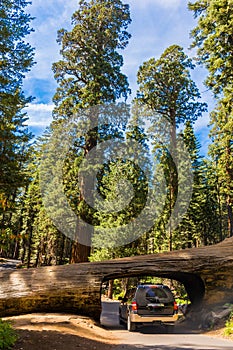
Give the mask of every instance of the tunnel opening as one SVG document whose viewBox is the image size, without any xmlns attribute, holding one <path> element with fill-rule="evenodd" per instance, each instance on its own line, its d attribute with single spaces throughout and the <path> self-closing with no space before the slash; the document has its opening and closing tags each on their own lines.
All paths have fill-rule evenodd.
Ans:
<svg viewBox="0 0 233 350">
<path fill-rule="evenodd" d="M 107 319 L 111 317 L 115 319 L 115 324 L 119 322 L 117 313 L 118 313 L 117 303 L 119 304 L 118 298 L 126 298 L 128 302 L 133 298 L 138 284 L 144 283 L 148 284 L 160 284 L 167 285 L 173 293 L 176 302 L 179 308 L 179 312 L 182 313 L 182 317 L 186 317 L 191 310 L 198 307 L 201 304 L 205 294 L 205 288 L 203 280 L 197 274 L 181 272 L 163 273 L 156 272 L 152 273 L 150 272 L 143 274 L 130 274 L 124 273 L 124 275 L 109 275 L 104 277 L 102 284 L 100 295 L 101 295 L 102 311 L 100 319 L 102 325 L 107 325 Z M 108 311 L 105 310 L 107 304 L 108 302 Z M 114 310 L 111 315 L 111 308 Z"/>
<path fill-rule="evenodd" d="M 188 297 L 193 305 L 197 305 L 201 303 L 204 297 L 205 293 L 205 286 L 203 281 L 200 276 L 196 274 L 177 271 L 177 272 L 166 273 L 154 272 L 155 273 L 147 272 L 138 274 L 134 274 L 130 273 L 108 275 L 103 278 L 102 283 L 101 296 L 103 293 L 103 288 L 108 281 L 112 281 L 117 279 L 130 278 L 136 277 L 137 278 L 155 278 L 153 277 L 171 280 L 171 281 L 175 280 L 182 284 L 187 292 Z"/>
</svg>

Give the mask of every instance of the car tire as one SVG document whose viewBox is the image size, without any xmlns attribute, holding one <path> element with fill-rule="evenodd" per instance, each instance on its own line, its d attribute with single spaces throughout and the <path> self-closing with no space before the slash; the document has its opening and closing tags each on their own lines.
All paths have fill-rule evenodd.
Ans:
<svg viewBox="0 0 233 350">
<path fill-rule="evenodd" d="M 130 317 L 130 313 L 127 318 L 127 330 L 130 332 L 136 331 L 136 323 L 131 321 Z"/>
<path fill-rule="evenodd" d="M 125 324 L 123 320 L 122 320 L 120 316 L 119 317 L 119 325 L 124 325 Z"/>
</svg>

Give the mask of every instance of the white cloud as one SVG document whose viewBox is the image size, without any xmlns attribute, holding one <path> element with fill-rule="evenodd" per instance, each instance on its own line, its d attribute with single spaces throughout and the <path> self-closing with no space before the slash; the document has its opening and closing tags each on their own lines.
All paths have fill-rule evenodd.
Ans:
<svg viewBox="0 0 233 350">
<path fill-rule="evenodd" d="M 28 126 L 33 127 L 46 127 L 51 123 L 52 119 L 52 111 L 54 107 L 54 105 L 50 104 L 32 104 L 31 102 L 25 110 L 27 113 L 29 118 L 26 122 Z"/>
</svg>

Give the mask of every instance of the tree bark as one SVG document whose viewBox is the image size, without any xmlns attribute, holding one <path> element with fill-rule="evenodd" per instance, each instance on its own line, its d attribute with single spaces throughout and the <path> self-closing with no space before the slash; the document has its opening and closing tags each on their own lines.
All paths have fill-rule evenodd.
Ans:
<svg viewBox="0 0 233 350">
<path fill-rule="evenodd" d="M 226 150 L 227 158 L 226 170 L 228 177 L 228 189 L 229 193 L 227 197 L 227 204 L 228 216 L 228 220 L 229 236 L 232 237 L 233 235 L 233 214 L 232 209 L 233 199 L 231 194 L 230 196 L 231 188 L 232 190 L 233 177 L 233 173 L 231 160 L 232 156 L 232 150 L 231 145 L 229 140 L 228 143 Z"/>
<path fill-rule="evenodd" d="M 233 237 L 233 214 L 231 202 L 230 197 L 229 195 L 227 199 L 227 203 L 228 219 L 228 223 L 229 237 Z"/>
<path fill-rule="evenodd" d="M 71 258 L 71 263 L 77 263 L 88 262 L 91 251 L 91 239 L 94 231 L 93 224 L 93 219 L 92 217 L 94 205 L 94 198 L 93 194 L 94 190 L 94 180 L 91 174 L 90 177 L 87 169 L 83 169 L 84 173 L 83 175 L 81 170 L 79 174 L 80 180 L 80 194 L 78 215 L 79 217 L 77 223 L 76 232 L 76 236 L 74 240 L 72 245 Z M 85 142 L 84 153 L 84 158 L 86 158 L 91 150 L 97 146 L 98 134 L 98 126 L 91 128 L 87 133 Z M 96 125 L 96 121 L 98 120 L 98 106 L 90 109 L 90 113 L 89 117 L 90 119 L 91 125 Z"/>
<path fill-rule="evenodd" d="M 73 263 L 78 263 L 87 262 L 89 261 L 89 257 L 91 252 L 91 247 L 89 246 L 83 245 L 78 242 L 76 242 L 74 241 L 72 245 L 71 259 L 70 262 Z"/>
<path fill-rule="evenodd" d="M 111 299 L 113 298 L 113 288 L 114 280 L 109 280 L 108 291 L 108 298 Z"/>
</svg>

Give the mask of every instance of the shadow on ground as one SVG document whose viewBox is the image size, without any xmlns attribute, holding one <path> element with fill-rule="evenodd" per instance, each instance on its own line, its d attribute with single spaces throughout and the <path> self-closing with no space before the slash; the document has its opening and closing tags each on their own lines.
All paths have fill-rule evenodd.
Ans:
<svg viewBox="0 0 233 350">
<path fill-rule="evenodd" d="M 91 340 L 87 338 L 69 334 L 64 334 L 58 331 L 38 331 L 18 330 L 19 339 L 15 345 L 12 350 L 73 350 L 77 349 L 84 350 L 222 350 L 221 346 L 202 347 L 190 345 L 184 344 L 178 344 L 174 346 L 166 345 L 156 345 L 156 348 L 152 345 L 147 346 L 143 345 L 131 345 L 121 344 L 117 345 L 111 344 L 107 344 L 100 341 Z M 232 346 L 226 347 L 225 345 L 224 349 L 232 350 Z"/>
<path fill-rule="evenodd" d="M 64 334 L 58 331 L 50 331 L 42 330 L 44 331 L 22 330 L 16 330 L 19 337 L 17 342 L 13 348 L 13 350 L 52 350 L 73 350 L 77 349 L 86 350 L 93 350 L 91 349 L 100 350 L 111 350 L 116 349 L 116 346 L 93 340 L 83 337 L 76 335 L 68 334 Z"/>
</svg>

